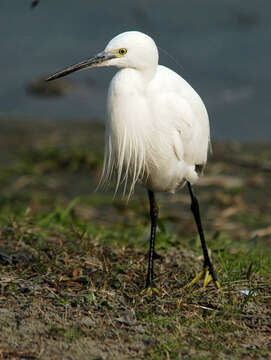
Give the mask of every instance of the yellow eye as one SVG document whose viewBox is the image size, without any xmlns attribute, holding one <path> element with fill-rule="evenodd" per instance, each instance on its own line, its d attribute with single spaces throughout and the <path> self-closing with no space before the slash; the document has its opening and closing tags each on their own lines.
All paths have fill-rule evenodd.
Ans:
<svg viewBox="0 0 271 360">
<path fill-rule="evenodd" d="M 126 54 L 127 53 L 127 49 L 123 48 L 119 49 L 119 54 L 122 56 Z"/>
</svg>

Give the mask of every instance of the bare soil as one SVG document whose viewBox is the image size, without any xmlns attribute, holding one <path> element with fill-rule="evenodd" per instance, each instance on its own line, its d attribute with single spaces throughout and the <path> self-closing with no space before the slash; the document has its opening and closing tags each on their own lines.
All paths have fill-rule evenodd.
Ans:
<svg viewBox="0 0 271 360">
<path fill-rule="evenodd" d="M 155 282 L 160 294 L 152 297 L 141 296 L 146 272 L 149 228 L 147 196 L 144 189 L 138 188 L 129 203 L 119 197 L 112 200 L 112 188 L 106 193 L 93 193 L 101 169 L 103 149 L 103 130 L 101 126 L 82 123 L 59 123 L 1 119 L 0 152 L 0 359 L 86 359 L 90 360 L 115 359 L 271 359 L 271 284 L 270 280 L 271 226 L 271 152 L 269 144 L 215 144 L 206 172 L 196 188 L 202 211 L 202 218 L 210 251 L 222 288 L 218 290 L 211 284 L 203 290 L 202 283 L 189 290 L 183 290 L 184 285 L 202 268 L 201 248 L 189 206 L 189 198 L 186 187 L 174 195 L 159 194 L 158 201 L 161 206 L 157 250 L 159 257 L 155 263 Z"/>
</svg>

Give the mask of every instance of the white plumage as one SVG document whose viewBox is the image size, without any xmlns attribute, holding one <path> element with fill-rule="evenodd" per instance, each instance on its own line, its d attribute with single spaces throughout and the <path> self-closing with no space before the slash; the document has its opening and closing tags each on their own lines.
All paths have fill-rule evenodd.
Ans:
<svg viewBox="0 0 271 360">
<path fill-rule="evenodd" d="M 111 40 L 105 49 L 106 52 L 121 48 L 127 49 L 127 54 L 123 57 L 111 60 L 107 64 L 122 67 L 113 78 L 110 84 L 108 94 L 108 112 L 106 127 L 105 156 L 102 179 L 103 184 L 109 182 L 114 170 L 117 169 L 117 182 L 116 189 L 123 181 L 126 190 L 128 178 L 131 179 L 129 194 L 133 191 L 135 184 L 139 181 L 152 191 L 166 191 L 173 192 L 186 180 L 193 183 L 198 179 L 198 174 L 195 169 L 195 165 L 205 165 L 207 158 L 209 139 L 209 122 L 207 112 L 201 98 L 186 81 L 175 72 L 164 66 L 158 65 L 158 52 L 154 41 L 147 35 L 135 31 L 123 33 Z"/>
<path fill-rule="evenodd" d="M 204 287 L 213 279 L 217 288 L 220 287 L 213 269 L 205 241 L 201 222 L 198 202 L 192 190 L 192 186 L 197 180 L 207 160 L 208 147 L 210 142 L 210 136 L 208 115 L 205 107 L 201 99 L 194 89 L 180 76 L 165 66 L 158 65 L 158 50 L 153 40 L 148 36 L 140 32 L 130 31 L 121 34 L 112 39 L 103 51 L 92 58 L 69 67 L 51 76 L 46 80 L 52 80 L 85 68 L 101 66 L 116 66 L 121 68 L 112 79 L 108 92 L 105 153 L 101 184 L 105 185 L 109 183 L 113 174 L 117 173 L 116 191 L 122 183 L 124 187 L 123 192 L 130 196 L 137 182 L 142 183 L 148 190 L 150 205 L 151 229 L 148 269 L 146 281 L 146 293 L 151 294 L 156 290 L 153 285 L 153 268 L 154 250 L 158 211 L 158 207 L 155 201 L 154 192 L 161 191 L 175 192 L 178 187 L 187 181 L 191 202 L 191 209 L 193 213 L 201 240 L 204 258 L 204 270 L 188 285 L 191 286 L 204 276 Z M 129 181 L 130 188 L 126 189 Z"/>
</svg>

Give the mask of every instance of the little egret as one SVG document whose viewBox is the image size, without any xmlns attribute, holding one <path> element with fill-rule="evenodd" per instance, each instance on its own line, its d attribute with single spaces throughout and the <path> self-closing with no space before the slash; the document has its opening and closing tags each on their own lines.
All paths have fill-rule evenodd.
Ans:
<svg viewBox="0 0 271 360">
<path fill-rule="evenodd" d="M 208 252 L 201 222 L 198 201 L 192 190 L 192 184 L 196 183 L 206 164 L 210 138 L 209 121 L 206 109 L 201 99 L 194 89 L 180 76 L 169 68 L 158 64 L 158 49 L 152 38 L 143 33 L 135 31 L 129 31 L 118 35 L 109 42 L 103 51 L 88 59 L 49 76 L 46 80 L 50 81 L 64 76 L 76 71 L 93 67 L 114 66 L 121 68 L 112 79 L 109 87 L 107 105 L 108 115 L 106 125 L 105 155 L 101 182 L 107 185 L 116 169 L 117 177 L 116 191 L 122 182 L 126 191 L 128 178 L 130 182 L 130 188 L 127 195 L 130 196 L 137 181 L 147 188 L 149 199 L 151 224 L 150 243 L 146 286 L 142 293 L 151 294 L 158 291 L 154 285 L 153 267 L 155 242 L 158 213 L 158 209 L 154 193 L 164 191 L 173 193 L 186 182 L 191 200 L 191 208 L 200 238 L 204 257 L 204 263 L 203 270 L 185 287 L 190 287 L 204 277 L 203 287 L 206 287 L 210 281 L 214 282 L 217 288 L 221 287 L 215 274 Z"/>
</svg>

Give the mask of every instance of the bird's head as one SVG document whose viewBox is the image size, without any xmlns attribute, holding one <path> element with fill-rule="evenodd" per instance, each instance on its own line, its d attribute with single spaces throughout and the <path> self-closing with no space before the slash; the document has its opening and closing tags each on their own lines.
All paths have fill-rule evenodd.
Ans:
<svg viewBox="0 0 271 360">
<path fill-rule="evenodd" d="M 158 51 L 154 41 L 147 35 L 143 33 L 135 31 L 129 31 L 118 35 L 109 42 L 103 51 L 92 57 L 86 60 L 68 67 L 63 70 L 57 72 L 46 79 L 48 81 L 56 79 L 67 75 L 73 72 L 93 67 L 114 66 L 122 68 L 131 68 L 143 71 L 156 69 L 158 62 Z"/>
</svg>

